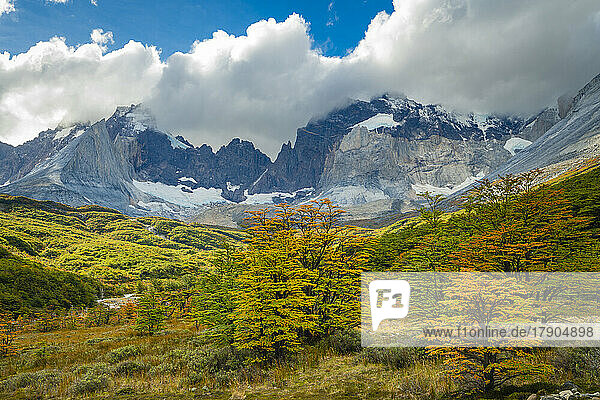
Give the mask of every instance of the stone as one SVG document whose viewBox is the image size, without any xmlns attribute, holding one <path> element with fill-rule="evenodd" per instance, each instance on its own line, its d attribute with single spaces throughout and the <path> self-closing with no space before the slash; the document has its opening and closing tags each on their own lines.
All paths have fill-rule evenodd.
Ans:
<svg viewBox="0 0 600 400">
<path fill-rule="evenodd" d="M 563 398 L 567 400 L 570 399 L 571 396 L 573 396 L 573 392 L 570 390 L 564 390 L 562 391 L 561 391 L 557 394 L 562 398 Z"/>
</svg>

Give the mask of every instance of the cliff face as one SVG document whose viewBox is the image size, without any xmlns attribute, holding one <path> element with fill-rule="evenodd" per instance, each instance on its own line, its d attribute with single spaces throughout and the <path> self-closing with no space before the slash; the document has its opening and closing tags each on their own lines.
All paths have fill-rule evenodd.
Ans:
<svg viewBox="0 0 600 400">
<path fill-rule="evenodd" d="M 296 142 L 293 146 L 289 143 L 284 144 L 275 162 L 266 171 L 250 188 L 249 193 L 292 192 L 302 188 L 315 187 L 319 180 L 323 171 L 325 160 L 328 154 L 335 149 L 343 137 L 348 133 L 348 129 L 355 124 L 371 117 L 381 111 L 390 108 L 382 101 L 367 102 L 357 101 L 330 113 L 326 117 L 312 120 L 304 127 L 297 130 Z"/>
<path fill-rule="evenodd" d="M 405 137 L 393 136 L 386 132 L 370 131 L 365 127 L 355 127 L 348 135 L 343 138 L 339 146 L 327 159 L 325 169 L 318 185 L 321 195 L 343 204 L 356 204 L 385 199 L 417 200 L 416 194 L 427 190 L 448 193 L 472 182 L 478 177 L 482 177 L 510 157 L 510 153 L 503 148 L 504 143 L 498 139 L 480 140 L 456 140 L 438 135 L 431 135 L 424 139 L 409 139 Z"/>
<path fill-rule="evenodd" d="M 308 187 L 314 188 L 318 196 L 331 198 L 345 204 L 359 204 L 373 200 L 415 198 L 415 192 L 428 185 L 447 191 L 475 177 L 489 172 L 508 159 L 514 151 L 503 148 L 509 138 L 523 139 L 517 147 L 522 147 L 529 142 L 518 136 L 524 124 L 522 119 L 492 116 L 454 114 L 437 105 L 423 105 L 411 100 L 387 95 L 367 102 L 356 101 L 321 118 L 310 121 L 307 126 L 298 130 L 295 145 L 285 144 L 276 160 L 250 189 L 249 193 L 289 192 Z M 539 135 L 547 126 L 545 114 L 532 120 L 528 137 Z"/>
<path fill-rule="evenodd" d="M 104 121 L 100 121 L 87 129 L 57 151 L 51 156 L 37 165 L 22 178 L 2 188 L 3 193 L 18 195 L 25 195 L 38 199 L 51 200 L 77 206 L 88 204 L 96 204 L 119 209 L 127 209 L 135 195 L 135 189 L 132 184 L 131 165 L 124 162 L 111 141 Z"/>
<path fill-rule="evenodd" d="M 574 166 L 579 162 L 593 158 L 600 157 L 600 75 L 598 75 L 576 94 L 569 103 L 569 107 L 563 106 L 562 111 L 564 118 L 558 122 L 531 145 L 501 166 L 490 175 L 491 178 L 503 175 L 520 173 L 538 168 L 548 168 L 551 174 L 557 174 Z"/>
<path fill-rule="evenodd" d="M 271 165 L 270 159 L 256 148 L 251 142 L 235 139 L 214 153 L 211 147 L 206 145 L 194 147 L 181 136 L 175 137 L 168 133 L 159 131 L 151 112 L 142 106 L 132 106 L 130 107 L 120 107 L 107 122 L 107 128 L 112 139 L 125 157 L 133 165 L 136 180 L 158 182 L 168 185 L 177 185 L 181 183 L 193 189 L 201 187 L 222 189 L 226 197 L 232 198 L 241 194 Z M 238 192 L 229 189 L 239 186 Z"/>
<path fill-rule="evenodd" d="M 533 118 L 526 122 L 519 136 L 531 142 L 534 142 L 556 124 L 562 118 L 557 108 L 547 108 Z"/>
</svg>

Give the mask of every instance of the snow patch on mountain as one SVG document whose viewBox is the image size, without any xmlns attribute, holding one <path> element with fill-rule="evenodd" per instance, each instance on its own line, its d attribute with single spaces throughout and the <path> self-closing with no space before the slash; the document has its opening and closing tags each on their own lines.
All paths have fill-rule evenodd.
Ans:
<svg viewBox="0 0 600 400">
<path fill-rule="evenodd" d="M 126 119 L 128 128 L 132 130 L 134 134 L 136 134 L 148 130 L 158 131 L 156 120 L 149 109 L 145 108 L 142 104 L 128 108 L 124 107 L 119 107 L 116 112 L 119 113 Z M 171 144 L 171 147 L 175 149 L 186 149 L 190 147 L 189 145 L 183 143 L 169 133 L 165 132 L 161 132 L 167 137 Z"/>
<path fill-rule="evenodd" d="M 150 212 L 155 213 L 159 215 L 164 214 L 171 214 L 175 212 L 174 210 L 165 203 L 159 202 L 148 202 L 138 201 L 137 207 Z M 130 207 L 135 209 L 136 207 L 130 204 Z"/>
<path fill-rule="evenodd" d="M 174 204 L 185 207 L 194 207 L 207 204 L 216 203 L 228 203 L 221 195 L 223 190 L 214 188 L 199 188 L 192 190 L 188 187 L 184 185 L 171 186 L 158 182 L 142 182 L 134 180 L 133 183 L 137 189 L 147 194 L 157 197 Z"/>
<path fill-rule="evenodd" d="M 72 126 L 73 127 L 64 128 L 57 132 L 54 136 L 54 140 L 59 140 L 64 138 L 67 137 L 72 134 L 74 138 L 79 136 L 85 132 L 85 128 L 80 128 L 74 131 L 76 127 Z"/>
<path fill-rule="evenodd" d="M 182 181 L 188 181 L 193 183 L 196 184 L 197 182 L 194 178 L 188 177 L 181 177 L 177 180 Z"/>
<path fill-rule="evenodd" d="M 137 132 L 141 132 L 147 129 L 152 129 L 156 130 L 157 128 L 156 120 L 149 110 L 141 106 L 131 107 L 131 110 L 124 115 L 132 129 Z"/>
<path fill-rule="evenodd" d="M 315 188 L 309 187 L 300 189 L 291 193 L 279 192 L 252 194 L 253 195 L 248 194 L 248 190 L 245 190 L 244 195 L 247 199 L 239 204 L 255 205 L 262 204 L 276 204 L 282 202 L 289 202 L 299 197 L 304 198 L 313 193 Z"/>
<path fill-rule="evenodd" d="M 532 144 L 532 142 L 528 140 L 517 137 L 513 137 L 513 138 L 508 139 L 504 145 L 504 149 L 505 149 L 510 152 L 513 156 L 518 152 L 526 148 L 530 145 Z"/>
<path fill-rule="evenodd" d="M 351 128 L 354 128 L 360 126 L 365 127 L 369 130 L 375 130 L 378 128 L 385 127 L 392 128 L 400 124 L 393 119 L 393 114 L 378 113 L 374 116 L 368 119 L 363 121 L 356 124 Z"/>
<path fill-rule="evenodd" d="M 247 198 L 240 204 L 247 204 L 251 205 L 262 204 L 274 204 L 273 198 L 278 198 L 285 199 L 294 197 L 294 195 L 290 193 L 277 192 L 256 194 L 249 195 L 246 190 L 244 194 Z"/>
<path fill-rule="evenodd" d="M 375 188 L 367 188 L 363 186 L 353 185 L 343 186 L 334 187 L 324 192 L 317 197 L 323 199 L 327 198 L 333 202 L 342 205 L 353 205 L 366 203 L 390 198 L 381 189 Z"/>
<path fill-rule="evenodd" d="M 69 128 L 65 128 L 57 132 L 54 136 L 54 140 L 58 140 L 66 137 L 69 136 L 70 133 L 73 128 L 74 127 L 67 127 Z"/>
<path fill-rule="evenodd" d="M 186 149 L 191 147 L 183 143 L 170 134 L 166 133 L 165 134 L 169 140 L 172 148 L 177 149 Z"/>
<path fill-rule="evenodd" d="M 241 185 L 234 185 L 230 182 L 228 181 L 226 182 L 227 190 L 233 192 L 241 188 Z"/>
<path fill-rule="evenodd" d="M 428 192 L 435 195 L 440 194 L 438 195 L 448 196 L 473 184 L 484 177 L 484 172 L 482 171 L 475 176 L 466 178 L 462 183 L 453 186 L 437 187 L 433 185 L 429 184 L 412 184 L 411 186 L 416 194 L 422 194 Z"/>
</svg>

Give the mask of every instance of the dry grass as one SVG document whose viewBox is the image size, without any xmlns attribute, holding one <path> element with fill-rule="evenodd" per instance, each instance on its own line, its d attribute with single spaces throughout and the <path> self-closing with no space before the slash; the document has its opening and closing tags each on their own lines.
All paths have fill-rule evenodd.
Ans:
<svg viewBox="0 0 600 400">
<path fill-rule="evenodd" d="M 223 385 L 215 375 L 201 374 L 191 381 L 191 368 L 177 361 L 178 355 L 200 346 L 194 343 L 194 333 L 181 324 L 171 324 L 166 334 L 149 337 L 136 336 L 129 326 L 102 327 L 44 333 L 24 333 L 18 339 L 20 355 L 0 361 L 0 381 L 11 382 L 12 390 L 0 392 L 0 397 L 17 398 L 132 398 L 138 399 L 171 398 L 252 399 L 305 399 L 326 397 L 330 399 L 364 398 L 375 399 L 401 399 L 435 398 L 452 387 L 439 372 L 439 367 L 429 362 L 422 362 L 402 370 L 396 370 L 383 366 L 362 362 L 354 355 L 336 356 L 321 348 L 313 348 L 299 356 L 296 362 L 276 365 L 258 375 L 235 375 L 231 383 Z M 127 355 L 122 357 L 110 357 L 115 349 L 134 348 L 140 351 L 121 352 Z M 48 373 L 47 382 L 39 380 Z M 38 384 L 30 383 L 37 378 Z"/>
<path fill-rule="evenodd" d="M 325 398 L 329 400 L 356 399 L 440 399 L 457 390 L 457 384 L 446 378 L 440 361 L 421 357 L 407 367 L 399 369 L 364 361 L 355 354 L 340 356 L 318 347 L 308 349 L 293 363 L 281 363 L 259 373 L 233 371 L 233 375 L 226 375 L 226 382 L 216 374 L 194 371 L 194 362 L 201 360 L 202 345 L 194 333 L 181 324 L 171 324 L 165 333 L 150 337 L 136 336 L 131 328 L 126 326 L 90 328 L 46 333 L 27 333 L 19 336 L 18 345 L 22 349 L 19 355 L 0 361 L 0 398 L 29 399 L 57 398 L 118 399 L 279 399 L 292 399 L 301 400 Z M 557 371 L 551 381 L 562 382 L 576 379 L 572 372 Z M 536 362 L 551 363 L 555 355 L 549 351 L 535 352 Z M 113 351 L 120 348 L 137 349 L 129 352 L 121 350 L 122 357 L 110 357 Z M 517 382 L 521 385 L 538 383 L 532 379 Z"/>
</svg>

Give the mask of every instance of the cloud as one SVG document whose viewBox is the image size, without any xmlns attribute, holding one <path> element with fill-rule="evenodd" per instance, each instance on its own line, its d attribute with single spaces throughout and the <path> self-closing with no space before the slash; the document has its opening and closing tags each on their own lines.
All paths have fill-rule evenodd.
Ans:
<svg viewBox="0 0 600 400">
<path fill-rule="evenodd" d="M 218 30 L 210 39 L 195 42 L 189 51 L 176 53 L 161 62 L 157 50 L 132 41 L 121 49 L 106 53 L 110 32 L 96 31 L 92 33 L 92 42 L 77 48 L 67 46 L 62 38 L 39 43 L 24 54 L 0 56 L 0 135 L 14 144 L 63 120 L 93 119 L 110 114 L 117 105 L 143 101 L 153 109 L 161 128 L 185 136 L 195 144 L 208 143 L 216 147 L 236 136 L 251 140 L 273 157 L 283 141 L 294 140 L 296 128 L 303 125 L 313 116 L 322 114 L 350 98 L 367 98 L 385 92 L 404 93 L 418 101 L 441 104 L 464 111 L 529 114 L 549 105 L 562 93 L 581 87 L 600 71 L 600 17 L 600 3 L 596 0 L 577 0 L 565 5 L 564 0 L 486 0 L 395 0 L 393 14 L 381 12 L 371 21 L 363 40 L 345 57 L 326 57 L 316 48 L 310 36 L 309 25 L 301 16 L 291 15 L 285 21 L 265 20 L 251 25 L 243 36 L 234 36 Z"/>
<path fill-rule="evenodd" d="M 60 4 L 65 4 L 69 2 L 71 0 L 46 0 L 47 3 Z"/>
<path fill-rule="evenodd" d="M 14 0 L 0 0 L 0 16 L 4 14 L 7 14 L 15 11 Z"/>
<path fill-rule="evenodd" d="M 334 25 L 339 21 L 339 18 L 334 8 L 335 6 L 335 2 L 331 1 L 328 6 L 328 19 L 326 23 L 326 26 L 330 27 Z"/>
<path fill-rule="evenodd" d="M 107 49 L 107 44 L 114 44 L 113 33 L 110 31 L 104 32 L 103 29 L 98 28 L 94 29 L 90 35 L 92 42 L 100 46 L 104 53 Z"/>
<path fill-rule="evenodd" d="M 156 114 L 160 125 L 183 134 L 196 143 L 207 143 L 215 147 L 235 137 L 241 137 L 253 140 L 257 146 L 274 156 L 279 149 L 283 140 L 293 139 L 296 127 L 303 125 L 312 114 L 334 106 L 339 100 L 338 93 L 327 93 L 326 88 L 341 60 L 325 57 L 311 47 L 312 43 L 307 33 L 307 24 L 299 15 L 293 15 L 279 23 L 272 19 L 256 23 L 249 27 L 245 36 L 236 37 L 221 31 L 214 33 L 211 39 L 194 43 L 190 52 L 174 54 L 167 60 L 163 75 L 148 103 Z"/>
<path fill-rule="evenodd" d="M 594 28 L 593 15 L 600 10 L 600 3 L 594 0 L 569 1 L 568 7 L 563 0 L 537 0 L 533 1 L 507 0 L 501 2 L 469 0 L 395 0 L 395 11 L 390 16 L 382 12 L 372 21 L 364 38 L 350 57 L 357 59 L 357 63 L 369 64 L 378 80 L 393 82 L 393 86 L 423 101 L 444 103 L 457 108 L 485 112 L 525 113 L 532 112 L 548 104 L 564 92 L 580 87 L 600 71 L 600 53 L 597 44 L 600 40 L 600 32 Z"/>
<path fill-rule="evenodd" d="M 36 132 L 55 127 L 59 124 L 80 121 L 94 121 L 111 114 L 114 110 L 116 104 L 129 104 L 139 102 L 150 95 L 150 90 L 160 78 L 163 67 L 157 49 L 131 41 L 122 48 L 106 54 L 98 43 L 90 43 L 75 47 L 68 46 L 63 38 L 56 37 L 46 42 L 40 42 L 24 53 L 12 56 L 6 52 L 0 55 L 0 141 L 17 144 L 34 137 Z"/>
</svg>

